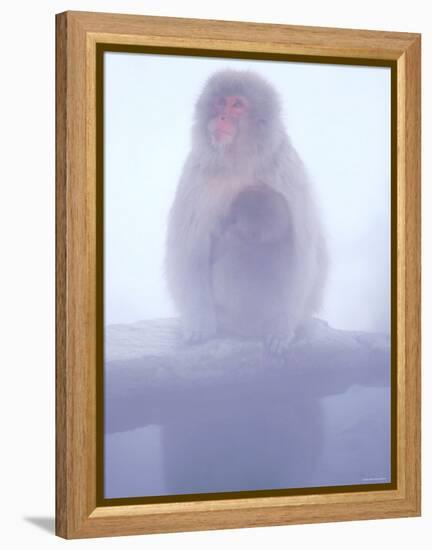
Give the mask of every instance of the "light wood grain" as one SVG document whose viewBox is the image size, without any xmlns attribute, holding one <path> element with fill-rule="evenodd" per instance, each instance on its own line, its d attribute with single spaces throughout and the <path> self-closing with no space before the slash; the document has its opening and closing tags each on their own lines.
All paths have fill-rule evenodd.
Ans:
<svg viewBox="0 0 432 550">
<path fill-rule="evenodd" d="M 79 22 L 83 29 L 89 33 L 98 35 L 99 41 L 119 43 L 182 46 L 190 48 L 201 48 L 207 46 L 211 49 L 224 49 L 236 51 L 275 52 L 324 56 L 364 57 L 397 60 L 415 39 L 417 35 L 409 33 L 398 33 L 362 30 L 338 29 L 319 27 L 305 27 L 275 24 L 265 24 L 210 20 L 191 19 L 81 12 L 69 12 L 69 16 Z"/>
<path fill-rule="evenodd" d="M 415 34 L 304 27 L 73 12 L 57 15 L 57 74 L 56 249 L 57 253 L 56 278 L 57 349 L 56 354 L 56 465 L 56 532 L 60 537 L 74 538 L 161 532 L 393 517 L 414 516 L 420 514 L 420 36 Z M 398 69 L 397 164 L 397 318 L 398 462 L 396 490 L 313 495 L 102 507 L 96 507 L 96 206 L 95 52 L 99 42 L 246 52 L 260 52 L 315 56 L 326 58 L 337 57 L 396 61 Z"/>
<path fill-rule="evenodd" d="M 66 274 L 67 251 L 66 236 L 66 171 L 67 167 L 66 144 L 67 112 L 66 98 L 67 92 L 66 47 L 66 17 L 58 17 L 56 21 L 56 35 L 57 39 L 56 48 L 56 533 L 63 534 L 68 533 L 67 522 L 68 508 L 67 504 L 68 480 L 67 464 L 68 460 L 67 430 L 66 393 L 67 389 L 66 370 L 67 363 L 66 336 L 67 329 L 66 316 Z"/>
<path fill-rule="evenodd" d="M 92 108 L 87 89 L 88 75 L 86 68 L 86 42 L 85 33 L 77 21 L 65 15 L 57 16 L 57 114 L 57 248 L 57 330 L 61 337 L 57 342 L 57 432 L 57 477 L 56 530 L 61 536 L 69 537 L 78 532 L 95 507 L 95 394 L 95 347 L 96 343 L 95 288 L 95 180 L 88 177 L 87 168 L 92 149 L 88 147 L 88 132 L 87 107 Z"/>
<path fill-rule="evenodd" d="M 406 465 L 406 494 L 413 507 L 420 512 L 421 498 L 421 450 L 420 439 L 421 393 L 420 389 L 421 375 L 420 367 L 421 297 L 421 218 L 420 210 L 421 190 L 420 172 L 421 168 L 421 97 L 420 63 L 421 51 L 420 37 L 410 45 L 405 55 L 406 90 L 404 115 L 405 119 L 405 176 L 406 180 L 405 203 L 405 256 L 400 259 L 405 265 L 405 358 L 406 380 L 405 409 L 406 435 L 405 439 L 406 455 L 400 458 Z"/>
</svg>

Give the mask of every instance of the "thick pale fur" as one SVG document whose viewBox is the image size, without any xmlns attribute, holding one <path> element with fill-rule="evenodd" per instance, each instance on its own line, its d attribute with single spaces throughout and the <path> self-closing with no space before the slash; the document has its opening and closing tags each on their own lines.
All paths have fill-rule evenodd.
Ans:
<svg viewBox="0 0 432 550">
<path fill-rule="evenodd" d="M 207 82 L 196 104 L 191 150 L 185 163 L 169 218 L 166 255 L 166 270 L 169 289 L 183 320 L 186 340 L 193 342 L 208 338 L 223 330 L 244 336 L 263 338 L 272 350 L 278 352 L 287 347 L 298 327 L 317 311 L 321 304 L 327 272 L 327 255 L 323 230 L 313 196 L 310 182 L 303 163 L 292 145 L 283 125 L 279 98 L 273 87 L 257 74 L 247 71 L 226 70 L 214 74 Z M 249 114 L 241 119 L 236 138 L 230 146 L 220 148 L 212 142 L 208 127 L 216 98 L 229 95 L 242 95 L 249 99 Z M 245 215 L 238 198 L 249 189 L 259 191 L 270 208 L 260 216 L 273 224 L 269 237 L 257 237 L 257 243 L 236 230 L 232 224 L 233 209 Z M 246 225 L 255 219 L 253 211 Z M 264 275 L 258 266 L 266 266 Z"/>
</svg>

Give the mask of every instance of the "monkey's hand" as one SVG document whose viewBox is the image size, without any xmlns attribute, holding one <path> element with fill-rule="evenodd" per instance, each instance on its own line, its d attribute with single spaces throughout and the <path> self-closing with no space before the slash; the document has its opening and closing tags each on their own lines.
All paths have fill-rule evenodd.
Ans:
<svg viewBox="0 0 432 550">
<path fill-rule="evenodd" d="M 183 341 L 188 344 L 198 344 L 206 341 L 215 336 L 217 328 L 215 316 L 208 314 L 204 317 L 197 317 L 192 320 L 188 320 L 183 328 Z"/>
<path fill-rule="evenodd" d="M 265 348 L 269 353 L 280 356 L 287 354 L 289 351 L 294 338 L 294 333 L 295 332 L 291 331 L 282 335 L 280 334 L 270 334 L 265 338 L 264 343 Z"/>
</svg>

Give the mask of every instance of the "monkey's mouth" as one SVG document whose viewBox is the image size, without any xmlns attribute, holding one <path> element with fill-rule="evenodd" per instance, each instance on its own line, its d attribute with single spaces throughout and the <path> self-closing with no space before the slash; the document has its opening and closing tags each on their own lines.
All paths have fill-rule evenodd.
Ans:
<svg viewBox="0 0 432 550">
<path fill-rule="evenodd" d="M 217 129 L 212 132 L 212 141 L 214 145 L 221 146 L 230 145 L 233 141 L 235 136 L 235 132 L 231 130 L 225 129 Z"/>
</svg>

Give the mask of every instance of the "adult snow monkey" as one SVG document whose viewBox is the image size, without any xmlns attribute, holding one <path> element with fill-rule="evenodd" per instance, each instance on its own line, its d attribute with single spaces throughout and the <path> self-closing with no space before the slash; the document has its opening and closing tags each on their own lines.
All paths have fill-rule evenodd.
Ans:
<svg viewBox="0 0 432 550">
<path fill-rule="evenodd" d="M 210 77 L 196 103 L 191 150 L 186 160 L 169 217 L 166 252 L 166 268 L 168 287 L 182 319 L 185 340 L 190 343 L 204 341 L 219 334 L 262 339 L 269 351 L 278 354 L 288 349 L 297 329 L 317 311 L 322 301 L 327 269 L 327 256 L 324 235 L 306 171 L 284 128 L 279 98 L 272 86 L 257 74 L 247 71 L 223 70 Z"/>
</svg>

